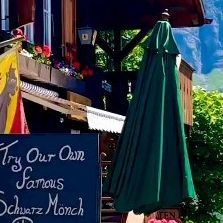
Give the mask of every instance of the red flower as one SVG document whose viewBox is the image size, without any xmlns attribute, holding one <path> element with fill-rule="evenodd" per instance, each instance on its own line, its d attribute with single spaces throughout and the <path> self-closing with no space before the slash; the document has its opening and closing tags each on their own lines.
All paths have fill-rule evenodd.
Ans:
<svg viewBox="0 0 223 223">
<path fill-rule="evenodd" d="M 149 223 L 153 223 L 157 220 L 155 219 L 151 219 L 147 222 Z"/>
<path fill-rule="evenodd" d="M 13 35 L 18 38 L 21 37 L 25 36 L 24 35 L 22 30 L 18 28 L 14 30 L 13 31 Z"/>
<path fill-rule="evenodd" d="M 71 57 L 68 55 L 66 55 L 65 59 L 67 63 L 69 63 L 70 65 L 71 61 Z"/>
<path fill-rule="evenodd" d="M 85 69 L 81 71 L 83 72 L 82 73 L 83 77 L 88 77 L 88 71 L 89 70 Z"/>
<path fill-rule="evenodd" d="M 80 70 L 81 66 L 81 64 L 77 61 L 76 60 L 73 64 L 73 66 L 78 72 Z"/>
<path fill-rule="evenodd" d="M 39 46 L 35 46 L 35 50 L 38 54 L 42 54 L 43 51 L 41 47 Z"/>
<path fill-rule="evenodd" d="M 89 77 L 93 76 L 94 73 L 93 70 L 88 67 L 85 67 L 82 71 L 82 75 L 85 77 Z"/>
<path fill-rule="evenodd" d="M 43 53 L 45 57 L 49 58 L 51 55 L 51 48 L 50 50 L 49 46 L 43 46 Z"/>
<path fill-rule="evenodd" d="M 88 74 L 89 76 L 93 76 L 94 72 L 93 70 L 89 68 L 88 70 Z"/>
</svg>

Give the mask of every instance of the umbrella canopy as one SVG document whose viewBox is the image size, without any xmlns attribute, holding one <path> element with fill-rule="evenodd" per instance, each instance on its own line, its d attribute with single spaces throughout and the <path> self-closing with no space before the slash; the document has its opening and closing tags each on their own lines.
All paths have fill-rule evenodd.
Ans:
<svg viewBox="0 0 223 223">
<path fill-rule="evenodd" d="M 168 21 L 158 21 L 154 28 L 145 51 L 134 94 L 133 99 L 130 105 L 123 130 L 121 134 L 118 147 L 114 157 L 113 164 L 106 181 L 104 185 L 104 191 L 109 192 L 114 198 L 116 209 L 120 212 L 128 212 L 132 210 L 138 213 L 150 213 L 162 208 L 166 208 L 178 205 L 187 198 L 196 198 L 191 172 L 186 145 L 180 87 L 179 74 L 176 65 L 176 57 L 179 53 L 172 32 L 171 27 Z"/>
</svg>

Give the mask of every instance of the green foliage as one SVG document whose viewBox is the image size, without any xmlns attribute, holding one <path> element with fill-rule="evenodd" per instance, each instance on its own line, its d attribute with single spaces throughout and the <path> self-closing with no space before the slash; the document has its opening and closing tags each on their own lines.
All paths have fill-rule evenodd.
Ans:
<svg viewBox="0 0 223 223">
<path fill-rule="evenodd" d="M 104 70 L 102 71 L 108 71 L 110 70 L 108 66 L 108 57 L 102 49 L 98 46 L 96 46 L 96 63 L 97 67 L 101 67 L 100 68 Z"/>
<path fill-rule="evenodd" d="M 113 70 L 112 61 L 110 57 L 97 45 L 96 46 L 96 63 L 97 67 L 99 67 L 104 71 L 111 71 Z M 98 33 L 99 37 L 105 41 L 110 47 L 113 47 L 114 37 L 114 33 L 111 31 L 102 31 Z"/>
<path fill-rule="evenodd" d="M 135 71 L 139 69 L 142 59 L 144 53 L 144 49 L 139 45 L 137 46 L 136 46 L 130 54 L 125 58 L 124 59 L 122 65 L 122 70 L 125 71 Z"/>
<path fill-rule="evenodd" d="M 135 71 L 139 69 L 142 59 L 144 52 L 143 45 L 147 36 L 141 43 L 136 46 L 130 54 L 126 57 L 124 59 L 122 63 L 122 70 L 125 71 Z M 137 35 L 139 31 L 137 30 L 126 30 L 128 31 L 124 31 L 122 35 L 122 38 L 125 43 L 128 43 L 133 37 Z"/>
<path fill-rule="evenodd" d="M 222 222 L 223 212 L 223 95 L 218 92 L 208 92 L 199 88 L 195 89 L 193 94 L 194 98 L 194 124 L 190 138 L 190 146 L 189 146 L 191 158 L 191 165 L 193 170 L 194 180 L 199 200 L 198 203 L 190 207 L 188 211 L 188 219 L 193 220 L 194 223 L 217 223 Z"/>
<path fill-rule="evenodd" d="M 145 42 L 149 35 L 144 38 L 141 43 L 136 46 L 133 50 L 122 62 L 122 70 L 125 71 L 135 71 L 139 69 L 140 65 L 144 52 L 143 46 Z M 98 45 L 96 48 L 96 60 L 97 66 L 102 68 L 105 71 L 113 71 L 114 69 L 113 65 L 113 61 Z M 121 39 L 122 43 L 122 47 L 124 47 L 137 35 L 139 31 L 137 30 L 126 30 L 122 32 Z M 100 32 L 100 37 L 106 41 L 111 47 L 114 47 L 114 36 L 113 32 Z"/>
</svg>

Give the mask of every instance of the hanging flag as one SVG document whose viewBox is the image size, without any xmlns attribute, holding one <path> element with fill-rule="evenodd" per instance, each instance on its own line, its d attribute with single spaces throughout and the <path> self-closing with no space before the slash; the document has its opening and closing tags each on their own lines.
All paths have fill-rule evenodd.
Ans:
<svg viewBox="0 0 223 223">
<path fill-rule="evenodd" d="M 15 133 L 29 133 L 25 117 L 24 109 L 21 96 L 19 90 L 20 80 L 19 82 L 18 62 L 17 49 L 15 48 L 8 51 L 0 56 L 0 133 L 6 133 L 4 134 Z"/>
</svg>

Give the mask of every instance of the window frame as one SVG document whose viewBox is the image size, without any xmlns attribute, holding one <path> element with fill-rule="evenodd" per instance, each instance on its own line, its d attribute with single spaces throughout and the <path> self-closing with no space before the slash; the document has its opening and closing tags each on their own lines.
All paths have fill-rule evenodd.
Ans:
<svg viewBox="0 0 223 223">
<path fill-rule="evenodd" d="M 51 11 L 52 11 L 51 5 L 51 0 L 43 0 L 43 44 L 48 46 L 51 47 L 52 43 L 52 29 L 51 31 L 52 23 L 52 15 Z"/>
<path fill-rule="evenodd" d="M 24 26 L 24 35 L 27 39 L 27 41 L 34 44 L 34 23 L 30 23 Z"/>
<path fill-rule="evenodd" d="M 1 0 L 1 30 L 9 31 L 9 0 Z"/>
</svg>

